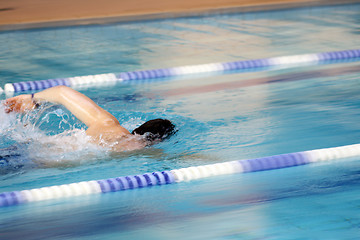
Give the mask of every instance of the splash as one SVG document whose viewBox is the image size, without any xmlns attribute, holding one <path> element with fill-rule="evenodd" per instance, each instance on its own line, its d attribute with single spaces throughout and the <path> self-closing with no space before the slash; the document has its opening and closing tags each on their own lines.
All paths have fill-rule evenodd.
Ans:
<svg viewBox="0 0 360 240">
<path fill-rule="evenodd" d="M 72 115 L 72 114 L 61 108 L 47 105 L 46 104 L 35 111 L 24 114 L 10 113 L 6 115 L 4 106 L 0 102 L 0 167 L 5 167 L 13 169 L 28 167 L 64 167 L 82 164 L 85 162 L 92 162 L 102 158 L 106 158 L 108 154 L 108 149 L 99 147 L 97 144 L 92 143 L 90 137 L 86 135 L 85 130 L 82 126 Z"/>
</svg>

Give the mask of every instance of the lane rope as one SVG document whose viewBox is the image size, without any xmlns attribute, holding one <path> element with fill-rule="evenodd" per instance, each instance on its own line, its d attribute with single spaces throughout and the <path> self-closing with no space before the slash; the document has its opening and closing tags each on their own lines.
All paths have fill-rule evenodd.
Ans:
<svg viewBox="0 0 360 240">
<path fill-rule="evenodd" d="M 178 169 L 160 172 L 155 172 L 129 176 L 81 182 L 19 191 L 6 192 L 0 193 L 0 207 L 10 206 L 27 203 L 47 200 L 73 197 L 82 195 L 97 194 L 127 190 L 181 182 L 221 175 L 239 173 L 245 173 L 285 168 L 303 165 L 318 162 L 354 157 L 360 156 L 360 144 L 344 146 L 291 153 L 259 158 L 226 162 Z"/>
<path fill-rule="evenodd" d="M 30 81 L 5 84 L 4 89 L 6 93 L 28 91 L 40 90 L 60 85 L 63 85 L 73 87 L 84 85 L 90 85 L 112 83 L 119 81 L 126 81 L 145 80 L 183 76 L 194 74 L 217 72 L 221 72 L 247 70 L 254 70 L 267 69 L 271 67 L 311 63 L 313 64 L 349 60 L 358 60 L 355 58 L 360 58 L 360 49 L 354 49 L 352 50 L 336 51 L 319 53 L 277 57 L 251 60 L 238 61 L 219 63 L 213 63 L 178 67 L 157 69 L 125 72 L 93 75 L 64 78 L 51 79 L 38 81 Z"/>
</svg>

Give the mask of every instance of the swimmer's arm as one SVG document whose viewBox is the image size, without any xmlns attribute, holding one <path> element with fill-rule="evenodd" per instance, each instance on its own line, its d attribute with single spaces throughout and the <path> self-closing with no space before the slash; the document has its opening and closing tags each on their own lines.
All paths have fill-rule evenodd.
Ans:
<svg viewBox="0 0 360 240">
<path fill-rule="evenodd" d="M 50 88 L 38 93 L 34 94 L 34 101 L 46 101 L 63 105 L 64 106 L 81 121 L 90 128 L 94 126 L 109 126 L 120 125 L 117 119 L 112 115 L 108 112 L 103 109 L 99 106 L 93 101 L 89 98 L 83 94 L 71 88 L 64 86 L 59 86 Z"/>
<path fill-rule="evenodd" d="M 64 106 L 81 121 L 90 128 L 91 127 L 106 127 L 121 126 L 116 118 L 108 112 L 103 109 L 94 102 L 89 98 L 83 94 L 71 88 L 64 86 L 56 86 L 34 94 L 33 100 L 30 95 L 20 95 L 16 97 L 8 99 L 6 103 L 10 102 L 23 101 L 27 104 L 25 108 L 27 111 L 33 108 L 26 109 L 26 107 L 31 105 L 30 102 L 39 102 L 43 101 L 50 102 L 63 105 Z M 124 131 L 128 131 L 125 128 Z"/>
</svg>

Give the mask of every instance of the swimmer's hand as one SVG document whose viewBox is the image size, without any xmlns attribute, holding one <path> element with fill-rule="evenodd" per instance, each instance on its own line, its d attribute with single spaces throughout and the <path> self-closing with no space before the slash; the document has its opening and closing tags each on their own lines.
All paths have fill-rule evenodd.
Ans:
<svg viewBox="0 0 360 240">
<path fill-rule="evenodd" d="M 35 109 L 37 106 L 37 105 L 33 100 L 30 94 L 24 94 L 26 95 L 21 95 L 7 99 L 4 104 L 5 106 L 5 112 L 8 113 L 13 112 L 24 113 L 31 110 Z"/>
</svg>

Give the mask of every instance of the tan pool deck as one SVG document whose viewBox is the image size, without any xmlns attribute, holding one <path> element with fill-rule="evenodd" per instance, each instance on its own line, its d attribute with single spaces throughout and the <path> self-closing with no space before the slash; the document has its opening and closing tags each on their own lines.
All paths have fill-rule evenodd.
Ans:
<svg viewBox="0 0 360 240">
<path fill-rule="evenodd" d="M 360 2 L 360 0 L 0 0 L 0 30 L 11 30 L 31 28 L 62 26 L 89 24 L 98 24 L 124 21 L 141 20 L 186 16 L 192 16 L 206 13 L 219 12 L 230 12 L 239 11 L 245 12 L 263 10 L 322 5 L 328 5 Z"/>
</svg>

